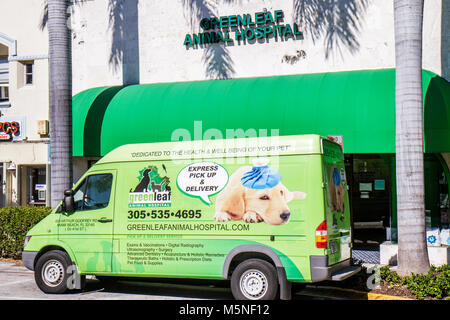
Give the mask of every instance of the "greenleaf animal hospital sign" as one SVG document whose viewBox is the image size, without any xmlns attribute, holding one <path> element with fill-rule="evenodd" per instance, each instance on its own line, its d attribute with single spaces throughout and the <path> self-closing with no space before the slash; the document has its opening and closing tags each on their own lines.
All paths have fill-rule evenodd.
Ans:
<svg viewBox="0 0 450 320">
<path fill-rule="evenodd" d="M 200 27 L 206 32 L 194 34 L 186 34 L 184 42 L 184 46 L 191 45 L 198 45 L 233 42 L 233 40 L 230 36 L 230 32 L 234 32 L 234 39 L 238 41 L 242 40 L 265 39 L 271 37 L 281 37 L 285 38 L 290 36 L 294 37 L 303 35 L 295 22 L 292 26 L 289 24 L 279 24 L 283 21 L 284 14 L 282 10 L 276 10 L 273 12 L 256 12 L 253 16 L 250 14 L 235 15 L 207 18 L 203 18 L 200 22 Z"/>
</svg>

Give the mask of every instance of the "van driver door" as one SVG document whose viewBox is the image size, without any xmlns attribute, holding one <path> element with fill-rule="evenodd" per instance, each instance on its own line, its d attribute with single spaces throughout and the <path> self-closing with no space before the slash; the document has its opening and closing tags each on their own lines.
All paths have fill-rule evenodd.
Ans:
<svg viewBox="0 0 450 320">
<path fill-rule="evenodd" d="M 59 221 L 59 230 L 58 234 L 59 240 L 67 244 L 75 255 L 75 261 L 81 272 L 111 272 L 113 222 L 114 214 L 114 199 L 116 175 L 116 170 L 92 172 L 79 182 L 74 190 L 74 195 L 75 211 L 71 213 L 62 212 Z"/>
</svg>

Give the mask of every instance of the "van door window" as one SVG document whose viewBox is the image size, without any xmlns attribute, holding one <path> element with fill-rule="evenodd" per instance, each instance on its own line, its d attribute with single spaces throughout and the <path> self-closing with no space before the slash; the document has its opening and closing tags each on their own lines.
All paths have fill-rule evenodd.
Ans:
<svg viewBox="0 0 450 320">
<path fill-rule="evenodd" d="M 110 196 L 113 177 L 112 174 L 95 174 L 87 177 L 77 188 L 74 193 L 75 210 L 77 211 L 99 209 L 107 207 L 109 202 Z"/>
</svg>

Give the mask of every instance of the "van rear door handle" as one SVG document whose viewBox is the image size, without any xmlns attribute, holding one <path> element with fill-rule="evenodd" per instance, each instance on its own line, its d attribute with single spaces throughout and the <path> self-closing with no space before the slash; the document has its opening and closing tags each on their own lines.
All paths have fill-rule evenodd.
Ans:
<svg viewBox="0 0 450 320">
<path fill-rule="evenodd" d="M 97 221 L 103 223 L 108 222 L 112 222 L 112 219 L 100 218 L 102 219 L 98 219 Z"/>
</svg>

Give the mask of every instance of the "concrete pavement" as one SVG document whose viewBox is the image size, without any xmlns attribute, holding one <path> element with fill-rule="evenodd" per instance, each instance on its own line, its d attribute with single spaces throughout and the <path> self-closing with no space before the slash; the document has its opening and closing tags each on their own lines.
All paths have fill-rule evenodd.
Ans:
<svg viewBox="0 0 450 320">
<path fill-rule="evenodd" d="M 135 281 L 119 281 L 108 284 L 99 281 L 93 276 L 88 276 L 86 286 L 83 291 L 60 295 L 52 295 L 43 293 L 35 284 L 34 273 L 19 263 L 0 261 L 0 300 L 233 300 L 231 290 L 226 282 L 215 282 L 211 285 L 207 282 L 191 284 L 175 281 L 163 282 L 156 280 L 139 282 Z M 396 298 L 387 296 L 369 294 L 356 291 L 311 284 L 302 286 L 294 285 L 293 300 L 375 300 Z"/>
<path fill-rule="evenodd" d="M 16 263 L 10 262 L 0 261 L 0 300 L 115 300 L 230 300 L 234 299 L 231 293 L 228 282 L 221 281 L 209 282 L 205 281 L 194 284 L 176 280 L 169 281 L 155 280 L 139 282 L 135 281 L 118 281 L 108 284 L 99 281 L 93 276 L 88 276 L 85 289 L 83 291 L 60 295 L 46 294 L 41 291 L 35 283 L 34 277 L 34 273 L 23 266 Z M 294 287 L 293 296 L 293 300 L 323 300 L 342 299 L 342 297 L 334 298 L 330 296 L 311 295 L 307 289 L 303 295 L 304 286 Z"/>
<path fill-rule="evenodd" d="M 34 272 L 30 271 L 23 266 L 8 262 L 0 261 L 0 300 L 101 300 L 174 300 L 217 299 L 232 299 L 231 291 L 227 288 L 207 286 L 182 285 L 152 282 L 120 281 L 111 285 L 106 286 L 92 276 L 88 276 L 86 286 L 84 291 L 60 295 L 46 294 L 41 291 L 35 283 L 34 276 Z"/>
</svg>

